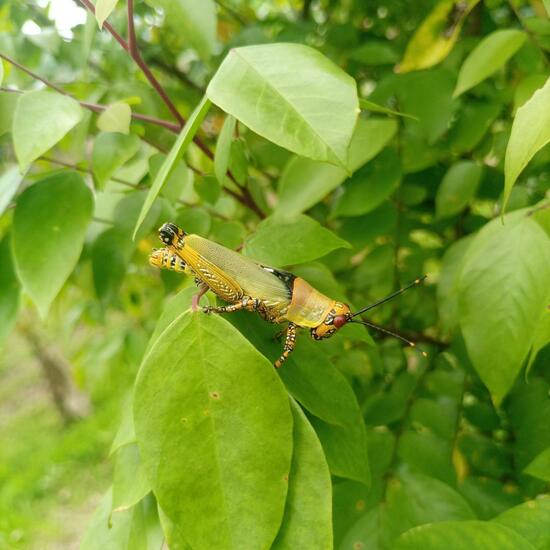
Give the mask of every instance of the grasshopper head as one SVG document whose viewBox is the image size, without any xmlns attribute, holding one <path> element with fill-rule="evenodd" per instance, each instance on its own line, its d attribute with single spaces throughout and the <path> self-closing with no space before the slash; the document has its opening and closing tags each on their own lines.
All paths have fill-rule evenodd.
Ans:
<svg viewBox="0 0 550 550">
<path fill-rule="evenodd" d="M 329 312 L 321 324 L 311 329 L 311 336 L 317 340 L 328 338 L 331 336 L 351 319 L 351 314 L 349 306 L 340 302 L 336 302 L 333 308 Z"/>
<path fill-rule="evenodd" d="M 183 240 L 185 233 L 181 228 L 172 223 L 164 223 L 159 230 L 159 238 L 164 244 L 169 246 L 173 246 L 178 249 L 183 248 Z"/>
</svg>

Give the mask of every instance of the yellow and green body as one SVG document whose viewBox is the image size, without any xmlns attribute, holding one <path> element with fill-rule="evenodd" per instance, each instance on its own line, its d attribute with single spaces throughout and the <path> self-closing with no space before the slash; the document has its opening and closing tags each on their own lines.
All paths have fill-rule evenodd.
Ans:
<svg viewBox="0 0 550 550">
<path fill-rule="evenodd" d="M 173 224 L 168 223 L 162 226 L 158 234 L 166 247 L 152 252 L 149 262 L 154 266 L 185 273 L 194 277 L 200 289 L 200 295 L 209 289 L 231 306 L 202 308 L 206 312 L 225 313 L 242 309 L 256 311 L 266 320 L 273 323 L 288 323 L 288 327 L 284 351 L 274 365 L 279 368 L 294 348 L 297 327 L 309 328 L 314 339 L 328 338 L 351 319 L 350 307 L 326 296 L 309 285 L 305 280 L 286 271 L 260 264 L 230 249 L 197 235 L 189 235 Z"/>
</svg>

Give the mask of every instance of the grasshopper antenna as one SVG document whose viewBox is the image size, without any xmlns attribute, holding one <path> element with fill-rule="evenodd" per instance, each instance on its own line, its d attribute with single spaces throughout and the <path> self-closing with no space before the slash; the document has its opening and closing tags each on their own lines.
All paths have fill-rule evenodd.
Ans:
<svg viewBox="0 0 550 550">
<path fill-rule="evenodd" d="M 424 275 L 402 288 L 394 292 L 382 299 L 352 314 L 349 318 L 352 318 L 368 311 L 393 299 L 407 290 L 423 282 L 427 277 L 427 275 Z M 376 326 L 372 328 L 377 328 Z"/>
<path fill-rule="evenodd" d="M 370 322 L 362 320 L 349 321 L 352 323 L 362 324 L 369 327 L 389 335 L 394 337 L 406 343 L 411 347 L 416 348 L 416 344 L 410 340 L 409 340 L 401 335 L 391 331 L 385 328 Z M 428 356 L 427 352 L 421 350 L 417 350 L 425 357 Z"/>
</svg>

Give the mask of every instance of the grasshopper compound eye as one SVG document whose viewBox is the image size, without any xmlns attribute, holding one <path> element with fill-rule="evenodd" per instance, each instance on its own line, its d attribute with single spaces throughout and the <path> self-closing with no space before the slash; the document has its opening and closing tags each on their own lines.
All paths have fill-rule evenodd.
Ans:
<svg viewBox="0 0 550 550">
<path fill-rule="evenodd" d="M 337 315 L 334 317 L 333 324 L 338 329 L 348 322 L 348 319 L 346 315 Z"/>
<path fill-rule="evenodd" d="M 167 245 L 174 246 L 180 248 L 183 244 L 183 240 L 184 232 L 179 227 L 172 223 L 165 223 L 159 230 L 159 237 L 162 242 Z"/>
</svg>

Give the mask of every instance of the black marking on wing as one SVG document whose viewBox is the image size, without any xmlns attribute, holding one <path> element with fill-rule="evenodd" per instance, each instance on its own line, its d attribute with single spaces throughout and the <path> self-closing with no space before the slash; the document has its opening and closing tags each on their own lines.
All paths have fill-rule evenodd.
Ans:
<svg viewBox="0 0 550 550">
<path fill-rule="evenodd" d="M 294 274 L 283 270 L 277 269 L 267 266 L 261 265 L 260 263 L 260 267 L 266 271 L 274 275 L 278 278 L 284 283 L 288 290 L 288 297 L 291 298 L 293 289 L 293 283 L 296 278 Z"/>
</svg>

